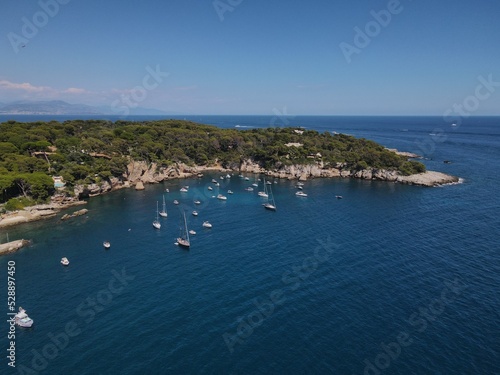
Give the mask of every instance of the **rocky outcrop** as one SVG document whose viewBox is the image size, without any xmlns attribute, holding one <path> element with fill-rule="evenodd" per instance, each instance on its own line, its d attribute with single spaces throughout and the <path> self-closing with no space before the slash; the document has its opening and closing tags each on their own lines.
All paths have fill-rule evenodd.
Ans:
<svg viewBox="0 0 500 375">
<path fill-rule="evenodd" d="M 53 217 L 63 209 L 77 205 L 86 204 L 86 202 L 84 201 L 69 200 L 69 201 L 58 202 L 56 201 L 50 204 L 27 207 L 22 210 L 7 213 L 0 216 L 0 228 L 6 227 L 19 224 L 26 223 Z"/>
<path fill-rule="evenodd" d="M 76 211 L 71 214 L 66 214 L 61 217 L 61 221 L 62 219 L 64 221 L 75 217 L 82 216 L 88 213 L 88 210 L 86 209 L 82 209 L 77 211 Z"/>
<path fill-rule="evenodd" d="M 0 255 L 2 255 L 14 252 L 30 244 L 30 241 L 22 239 L 20 240 L 12 241 L 7 243 L 1 244 L 0 245 Z"/>
<path fill-rule="evenodd" d="M 241 165 L 240 171 L 250 173 L 262 173 L 272 177 L 288 179 L 295 179 L 302 181 L 313 178 L 332 177 L 357 178 L 361 179 L 387 181 L 397 183 L 425 186 L 436 186 L 459 182 L 459 178 L 457 177 L 438 172 L 430 171 L 423 173 L 407 176 L 400 175 L 399 171 L 379 169 L 368 169 L 356 171 L 352 171 L 343 164 L 338 164 L 334 167 L 324 167 L 322 161 L 314 164 L 282 166 L 282 168 L 270 171 L 265 170 L 255 163 L 250 160 L 244 160 Z"/>
</svg>

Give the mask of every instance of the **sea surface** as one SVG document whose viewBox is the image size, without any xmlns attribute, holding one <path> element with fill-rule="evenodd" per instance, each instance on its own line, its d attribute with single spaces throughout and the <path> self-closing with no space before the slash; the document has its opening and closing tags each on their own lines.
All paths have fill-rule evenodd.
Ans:
<svg viewBox="0 0 500 375">
<path fill-rule="evenodd" d="M 388 147 L 422 154 L 427 168 L 462 177 L 461 184 L 432 188 L 350 179 L 317 179 L 305 182 L 304 189 L 309 197 L 296 197 L 295 182 L 281 180 L 271 185 L 278 211 L 265 211 L 258 193 L 243 190 L 261 176 L 248 175 L 249 182 L 235 175 L 222 181 L 215 172 L 200 179 L 177 180 L 146 186 L 146 191 L 122 190 L 88 200 L 88 214 L 63 222 L 58 218 L 1 230 L 0 242 L 21 238 L 32 239 L 32 245 L 16 253 L 0 257 L 2 322 L 0 340 L 2 354 L 0 373 L 56 374 L 371 374 L 500 374 L 500 190 L 499 186 L 500 118 L 480 117 L 463 119 L 454 125 L 438 117 L 369 117 L 177 116 L 226 128 L 297 126 L 324 131 L 344 133 L 377 141 Z M 32 329 L 16 329 L 14 370 L 8 366 L 7 266 L 9 261 L 15 262 L 16 307 L 22 306 L 35 321 Z M 184 211 L 190 228 L 198 233 L 191 237 L 191 250 L 184 250 L 175 245 Z M 159 231 L 153 228 L 157 204 L 165 196 L 168 215 Z M 47 120 L 39 116 L 17 116 L 20 121 Z M 220 192 L 228 196 L 227 202 L 212 197 Z M 214 224 L 212 230 L 201 227 L 204 219 Z M 67 268 L 60 264 L 61 256 L 71 260 Z M 104 239 L 112 242 L 109 251 L 102 247 Z M 178 191 L 183 185 L 190 185 L 188 194 Z M 214 178 L 221 183 L 218 189 L 210 180 Z M 193 204 L 194 198 L 203 201 L 198 207 Z"/>
</svg>

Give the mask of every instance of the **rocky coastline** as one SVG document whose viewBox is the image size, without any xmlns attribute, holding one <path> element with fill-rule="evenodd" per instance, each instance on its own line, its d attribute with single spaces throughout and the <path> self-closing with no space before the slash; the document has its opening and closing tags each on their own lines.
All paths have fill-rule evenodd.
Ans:
<svg viewBox="0 0 500 375">
<path fill-rule="evenodd" d="M 240 166 L 236 165 L 226 168 L 219 164 L 215 164 L 211 166 L 191 166 L 180 163 L 165 168 L 153 163 L 148 163 L 144 161 L 131 161 L 127 166 L 127 170 L 120 178 L 113 177 L 98 184 L 78 185 L 74 187 L 74 198 L 69 198 L 62 195 L 56 195 L 50 204 L 27 207 L 23 210 L 0 215 L 0 228 L 53 217 L 62 210 L 77 205 L 87 204 L 83 199 L 103 194 L 120 189 L 133 187 L 137 190 L 143 190 L 147 184 L 154 184 L 169 180 L 200 176 L 207 172 L 218 173 L 241 173 L 264 174 L 270 177 L 282 179 L 304 181 L 316 178 L 353 178 L 431 187 L 460 183 L 460 178 L 435 171 L 427 171 L 423 173 L 405 176 L 396 171 L 372 168 L 363 170 L 351 171 L 344 163 L 338 163 L 334 166 L 326 166 L 320 161 L 312 164 L 302 165 L 291 165 L 268 171 L 251 159 L 241 161 Z M 414 158 L 419 156 L 408 152 L 408 157 Z"/>
</svg>

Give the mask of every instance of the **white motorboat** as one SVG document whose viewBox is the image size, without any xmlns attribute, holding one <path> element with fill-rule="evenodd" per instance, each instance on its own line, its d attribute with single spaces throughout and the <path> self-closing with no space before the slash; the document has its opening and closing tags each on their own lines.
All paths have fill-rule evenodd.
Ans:
<svg viewBox="0 0 500 375">
<path fill-rule="evenodd" d="M 165 197 L 163 195 L 163 200 L 162 211 L 159 212 L 159 215 L 162 217 L 167 217 L 168 215 L 166 209 Z"/>
<path fill-rule="evenodd" d="M 218 194 L 217 197 L 217 199 L 222 200 L 227 200 L 227 197 L 221 194 Z"/>
<path fill-rule="evenodd" d="M 252 191 L 255 190 L 251 187 L 248 187 L 244 190 L 248 191 Z"/>
<path fill-rule="evenodd" d="M 244 176 L 242 175 L 237 176 L 240 178 L 244 178 Z"/>
<path fill-rule="evenodd" d="M 214 189 L 210 186 L 208 186 L 208 190 L 211 191 Z"/>
<path fill-rule="evenodd" d="M 217 187 L 221 185 L 217 182 L 215 185 L 216 185 Z"/>
<path fill-rule="evenodd" d="M 265 198 L 268 198 L 268 194 L 262 191 L 259 191 L 258 194 L 258 196 Z"/>
<path fill-rule="evenodd" d="M 193 230 L 189 230 L 189 234 L 194 235 L 196 235 L 196 232 Z"/>
<path fill-rule="evenodd" d="M 340 195 L 336 195 L 336 198 L 338 199 L 342 199 L 344 198 Z"/>
<path fill-rule="evenodd" d="M 303 186 L 299 185 L 297 185 L 296 188 L 300 190 L 303 190 Z"/>
<path fill-rule="evenodd" d="M 197 200 L 196 201 L 195 199 L 194 204 L 199 205 L 201 204 L 201 201 Z"/>
<path fill-rule="evenodd" d="M 175 200 L 173 202 L 175 205 L 179 205 L 179 202 L 176 200 Z"/>
<path fill-rule="evenodd" d="M 202 225 L 204 228 L 212 228 L 212 224 L 210 222 L 206 221 L 204 221 Z"/>
<path fill-rule="evenodd" d="M 267 183 L 265 184 L 269 185 L 273 185 L 272 184 L 269 180 L 265 182 Z"/>
<path fill-rule="evenodd" d="M 198 216 L 198 212 L 196 211 L 192 211 L 192 215 L 194 216 Z"/>
<path fill-rule="evenodd" d="M 258 184 L 257 183 L 253 183 L 252 186 L 257 187 L 258 187 Z"/>
<path fill-rule="evenodd" d="M 303 186 L 304 184 L 305 183 L 299 182 L 297 182 L 297 186 Z"/>
<path fill-rule="evenodd" d="M 111 245 L 109 241 L 105 241 L 103 243 L 103 247 L 106 249 L 108 249 L 112 246 Z"/>
<path fill-rule="evenodd" d="M 220 176 L 220 179 L 223 180 L 224 180 L 225 177 L 224 176 Z"/>
<path fill-rule="evenodd" d="M 230 179 L 231 177 L 228 173 L 226 176 L 226 179 Z"/>
<path fill-rule="evenodd" d="M 61 262 L 62 265 L 67 266 L 69 265 L 69 260 L 65 257 L 63 257 L 60 262 Z"/>
<path fill-rule="evenodd" d="M 180 192 L 188 192 L 188 189 L 186 187 L 182 187 L 180 190 Z"/>
<path fill-rule="evenodd" d="M 165 189 L 165 192 L 169 193 L 169 189 L 167 189 L 169 188 Z"/>
<path fill-rule="evenodd" d="M 302 191 L 299 191 L 294 195 L 302 197 L 307 197 L 308 195 Z"/>
<path fill-rule="evenodd" d="M 216 183 L 218 182 L 214 179 L 212 179 L 211 182 L 215 184 Z"/>
<path fill-rule="evenodd" d="M 245 177 L 244 179 L 245 181 L 249 181 L 249 177 Z"/>
<path fill-rule="evenodd" d="M 15 324 L 21 327 L 29 328 L 33 325 L 34 321 L 28 316 L 25 310 L 21 307 L 19 307 L 19 311 L 15 316 Z"/>
<path fill-rule="evenodd" d="M 229 194 L 233 194 L 233 191 L 232 190 L 228 190 L 227 193 Z"/>
</svg>

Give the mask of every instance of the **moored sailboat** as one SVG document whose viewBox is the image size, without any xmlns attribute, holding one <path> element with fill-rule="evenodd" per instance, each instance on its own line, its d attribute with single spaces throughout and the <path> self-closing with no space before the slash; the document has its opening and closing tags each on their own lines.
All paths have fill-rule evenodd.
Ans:
<svg viewBox="0 0 500 375">
<path fill-rule="evenodd" d="M 158 200 L 157 202 L 156 218 L 153 222 L 153 227 L 157 229 L 160 229 L 161 227 L 161 223 L 159 221 L 159 217 L 158 204 Z"/>
<path fill-rule="evenodd" d="M 190 242 L 189 233 L 187 228 L 187 224 L 185 212 L 183 212 L 184 223 L 184 227 L 180 227 L 181 232 L 179 237 L 177 239 L 177 244 L 182 247 L 186 248 L 190 248 Z"/>
<path fill-rule="evenodd" d="M 270 185 L 268 192 L 267 189 L 266 184 L 264 184 L 264 188 L 266 193 L 266 195 L 269 191 L 267 199 L 268 198 L 267 202 L 263 204 L 264 208 L 265 208 L 272 211 L 276 211 L 277 209 L 276 204 L 274 199 L 274 195 L 272 194 L 272 190 Z"/>
<path fill-rule="evenodd" d="M 166 209 L 165 197 L 163 195 L 163 200 L 162 211 L 159 212 L 159 215 L 162 217 L 167 217 L 168 215 Z"/>
</svg>

